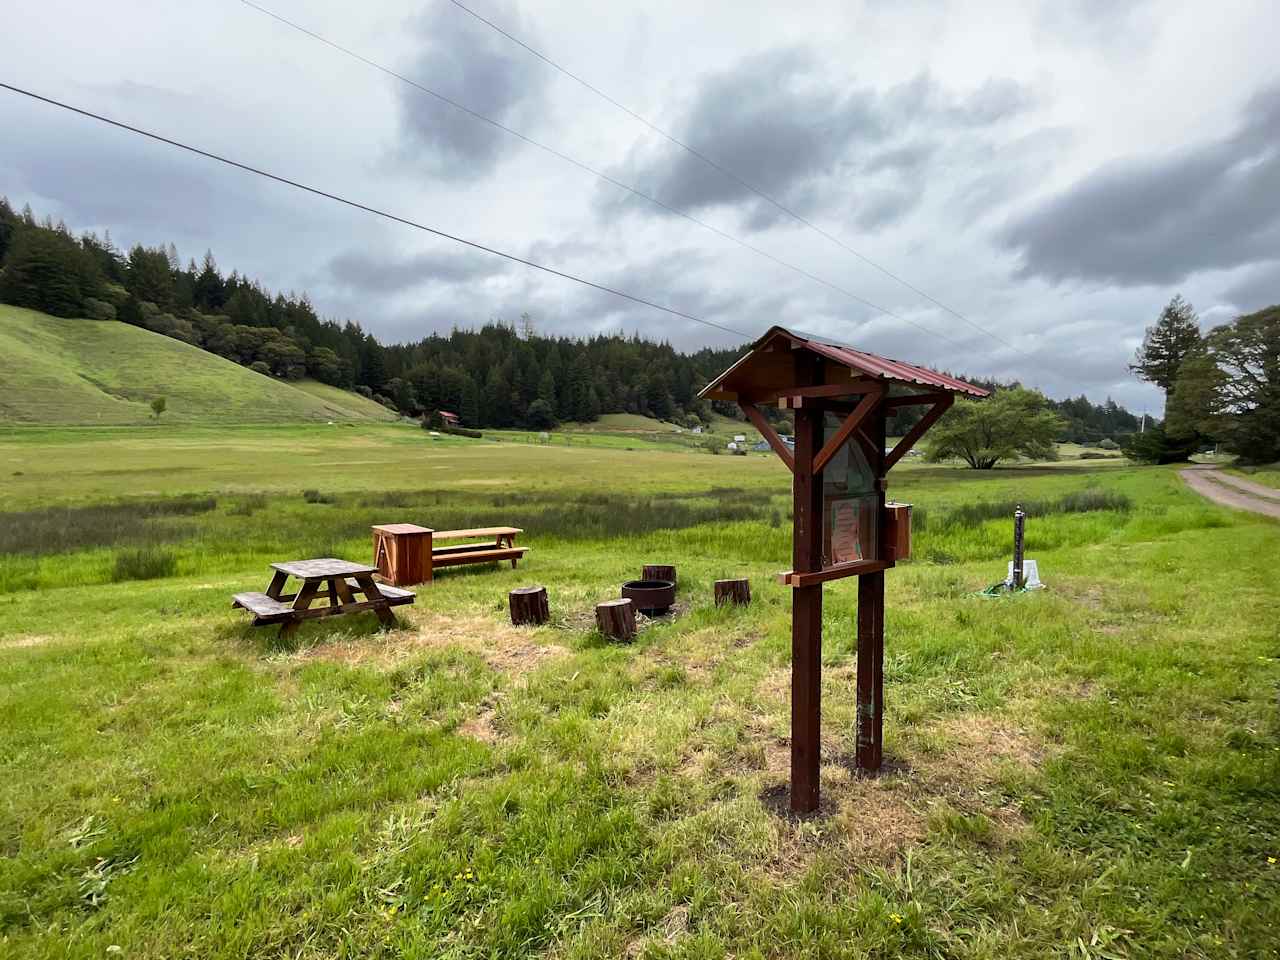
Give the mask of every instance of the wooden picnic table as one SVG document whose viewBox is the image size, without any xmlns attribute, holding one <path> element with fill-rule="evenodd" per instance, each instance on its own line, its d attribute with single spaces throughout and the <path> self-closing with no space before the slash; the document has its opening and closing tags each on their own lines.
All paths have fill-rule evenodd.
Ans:
<svg viewBox="0 0 1280 960">
<path fill-rule="evenodd" d="M 390 607 L 414 603 L 414 592 L 376 583 L 373 577 L 378 568 L 334 558 L 320 558 L 270 564 L 275 572 L 265 593 L 243 593 L 234 595 L 232 606 L 248 610 L 255 615 L 254 626 L 281 623 L 280 636 L 285 637 L 295 632 L 303 620 L 370 610 L 376 614 L 384 628 L 396 623 Z M 296 593 L 284 593 L 289 577 L 301 580 L 301 586 Z M 312 606 L 315 601 L 327 597 L 328 605 Z M 357 600 L 356 595 L 363 595 L 364 600 Z"/>
</svg>

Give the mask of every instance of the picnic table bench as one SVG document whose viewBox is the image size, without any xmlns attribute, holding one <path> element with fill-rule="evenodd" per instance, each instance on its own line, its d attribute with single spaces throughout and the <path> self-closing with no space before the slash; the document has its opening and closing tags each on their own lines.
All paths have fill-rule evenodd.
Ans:
<svg viewBox="0 0 1280 960">
<path fill-rule="evenodd" d="M 382 579 L 396 584 L 424 582 L 432 579 L 434 568 L 455 565 L 510 560 L 513 568 L 530 548 L 515 546 L 515 537 L 524 531 L 520 528 L 501 526 L 438 531 L 412 524 L 399 523 L 374 526 L 375 564 Z M 440 545 L 439 541 L 473 541 Z"/>
<path fill-rule="evenodd" d="M 279 623 L 281 638 L 294 634 L 303 620 L 372 610 L 385 628 L 395 623 L 390 607 L 413 603 L 416 597 L 412 591 L 377 584 L 373 578 L 376 568 L 332 557 L 270 564 L 275 572 L 265 593 L 246 592 L 233 595 L 232 607 L 246 609 L 254 615 L 253 626 Z M 301 580 L 301 587 L 294 593 L 284 593 L 289 577 Z M 320 598 L 328 598 L 328 605 L 312 606 Z M 364 600 L 357 600 L 356 595 L 363 595 Z"/>
</svg>

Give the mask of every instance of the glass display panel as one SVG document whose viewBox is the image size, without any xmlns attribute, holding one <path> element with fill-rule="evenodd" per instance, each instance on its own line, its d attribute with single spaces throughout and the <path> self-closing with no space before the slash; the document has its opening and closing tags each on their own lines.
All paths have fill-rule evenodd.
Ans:
<svg viewBox="0 0 1280 960">
<path fill-rule="evenodd" d="M 859 442 L 851 436 L 842 446 L 822 470 L 824 515 L 823 522 L 823 561 L 825 566 L 862 560 L 879 559 L 879 520 L 880 492 L 877 488 L 875 474 Z M 824 443 L 830 440 L 844 420 L 828 413 L 824 420 Z"/>
</svg>

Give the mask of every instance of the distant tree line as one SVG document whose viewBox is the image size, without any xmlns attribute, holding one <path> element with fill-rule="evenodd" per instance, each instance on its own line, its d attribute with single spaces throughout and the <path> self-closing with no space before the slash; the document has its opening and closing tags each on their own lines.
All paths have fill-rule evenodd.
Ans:
<svg viewBox="0 0 1280 960">
<path fill-rule="evenodd" d="M 272 293 L 236 271 L 224 275 L 211 252 L 183 266 L 173 245 L 117 250 L 109 235 L 73 235 L 64 223 L 38 222 L 29 207 L 19 213 L 0 198 L 0 301 L 61 316 L 125 322 L 182 340 L 267 375 L 288 381 L 307 377 L 363 393 L 408 416 L 442 409 L 457 413 L 466 426 L 547 428 L 563 421 L 590 421 L 608 412 L 631 412 L 691 426 L 708 420 L 714 406 L 695 397 L 702 384 L 738 357 L 736 350 L 703 350 L 691 355 L 680 355 L 668 344 L 614 335 L 582 339 L 537 336 L 532 319 L 524 316 L 521 333 L 498 321 L 405 345 L 382 345 L 356 323 L 321 320 L 306 295 Z M 720 413 L 738 416 L 736 406 L 719 404 Z"/>
<path fill-rule="evenodd" d="M 1052 440 L 1083 445 L 1120 444 L 1127 437 L 1140 429 L 1140 419 L 1109 397 L 1102 403 L 1093 403 L 1083 394 L 1077 397 L 1059 400 L 1041 396 L 1046 410 L 1056 415 L 1053 422 L 1057 424 Z M 904 435 L 924 414 L 926 407 L 901 408 L 887 424 L 889 436 Z M 1001 381 L 961 374 L 951 374 L 960 379 L 998 394 L 1006 391 L 1026 391 L 1019 381 Z M 953 415 L 949 413 L 939 422 L 944 422 Z"/>
<path fill-rule="evenodd" d="M 440 409 L 457 413 L 465 426 L 547 429 L 565 421 L 590 421 L 605 413 L 635 413 L 691 427 L 709 422 L 712 412 L 742 420 L 737 404 L 698 400 L 697 391 L 740 356 L 739 348 L 679 354 L 669 344 L 616 335 L 575 338 L 538 336 L 533 319 L 523 315 L 519 329 L 494 320 L 478 328 L 433 335 L 411 344 L 382 345 L 356 323 L 320 319 L 306 295 L 272 293 L 239 272 L 222 273 L 211 251 L 183 265 L 174 245 L 117 250 L 109 234 L 72 234 L 65 224 L 37 220 L 28 206 L 18 213 L 0 197 L 0 301 L 57 315 L 129 323 L 190 343 L 266 375 L 289 381 L 306 377 L 360 392 L 403 414 L 417 417 Z M 1138 429 L 1137 418 L 1110 400 L 1095 405 L 1084 397 L 1048 403 L 1061 418 L 1060 440 L 1088 443 L 1122 438 Z M 888 426 L 891 434 L 905 433 L 924 410 L 904 407 Z M 1021 386 L 969 378 L 970 382 L 1002 390 Z M 765 414 L 781 424 L 787 415 L 767 405 Z"/>
</svg>

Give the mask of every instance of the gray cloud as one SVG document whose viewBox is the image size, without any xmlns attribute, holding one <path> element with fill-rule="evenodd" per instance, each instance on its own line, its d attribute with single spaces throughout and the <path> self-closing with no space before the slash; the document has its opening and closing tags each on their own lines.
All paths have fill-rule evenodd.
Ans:
<svg viewBox="0 0 1280 960">
<path fill-rule="evenodd" d="M 408 78 L 486 116 L 520 129 L 545 111 L 548 68 L 443 0 L 437 1 L 411 24 L 419 49 L 401 71 Z M 510 135 L 410 86 L 396 82 L 401 138 L 395 152 L 396 159 L 410 170 L 452 180 L 474 180 L 492 172 L 505 152 L 516 150 L 518 143 Z M 492 12 L 499 22 L 512 25 L 521 36 L 533 36 L 511 2 Z"/>
<path fill-rule="evenodd" d="M 908 191 L 905 181 L 925 165 L 949 132 L 991 126 L 1026 109 L 1031 100 L 1025 89 L 1010 81 L 989 80 L 968 97 L 954 98 L 925 74 L 881 92 L 868 88 L 850 89 L 827 71 L 825 63 L 807 48 L 791 48 L 747 57 L 730 69 L 705 79 L 677 128 L 678 137 L 737 176 L 727 176 L 691 154 L 665 144 L 634 150 L 620 176 L 672 206 L 687 211 L 719 206 L 737 206 L 751 230 L 762 230 L 788 218 L 741 181 L 805 215 L 836 200 L 851 207 L 854 220 L 864 226 L 876 226 L 899 218 L 917 203 L 922 193 L 918 181 Z M 599 207 L 610 214 L 621 206 L 637 207 L 636 201 L 602 190 Z"/>
<path fill-rule="evenodd" d="M 1225 292 L 1225 299 L 1237 308 L 1240 313 L 1249 313 L 1280 302 L 1280 259 L 1269 264 L 1250 270 L 1246 275 L 1229 286 Z"/>
<path fill-rule="evenodd" d="M 1004 233 L 1005 243 L 1023 253 L 1022 273 L 1057 281 L 1076 279 L 1126 285 L 1174 283 L 1197 271 L 1229 268 L 1274 259 L 1280 249 L 1280 146 L 1275 137 L 1280 125 L 1280 87 L 1271 87 L 1251 97 L 1235 133 L 1179 152 L 1106 165 L 1014 220 Z"/>
<path fill-rule="evenodd" d="M 402 257 L 388 251 L 375 254 L 356 250 L 343 252 L 329 262 L 329 275 L 332 282 L 339 287 L 355 291 L 390 293 L 436 284 L 460 283 L 506 273 L 506 262 L 482 253 L 467 251 L 455 252 L 452 246 L 449 251 L 419 253 Z"/>
</svg>

